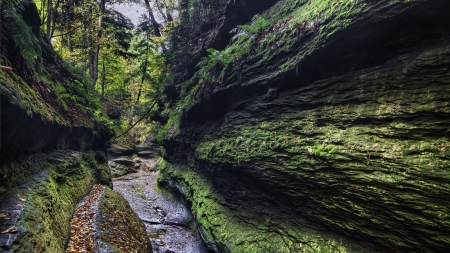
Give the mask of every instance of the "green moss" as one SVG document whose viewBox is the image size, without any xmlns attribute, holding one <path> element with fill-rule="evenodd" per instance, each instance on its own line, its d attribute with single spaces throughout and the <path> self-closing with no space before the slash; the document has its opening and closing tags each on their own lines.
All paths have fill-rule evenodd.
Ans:
<svg viewBox="0 0 450 253">
<path fill-rule="evenodd" d="M 164 138 L 170 139 L 171 137 L 176 135 L 179 131 L 180 118 L 182 114 L 181 109 L 179 108 L 171 111 L 170 110 L 169 119 L 165 126 L 162 127 L 154 138 L 154 140 L 161 143 L 162 142 Z"/>
<path fill-rule="evenodd" d="M 269 213 L 259 212 L 255 213 L 254 210 L 248 210 L 244 207 L 238 207 L 228 203 L 217 194 L 211 184 L 200 175 L 190 170 L 180 167 L 175 167 L 167 163 L 165 167 L 161 168 L 158 177 L 158 182 L 168 184 L 181 189 L 192 204 L 192 210 L 200 227 L 203 238 L 212 243 L 220 243 L 231 252 L 241 252 L 245 253 L 262 252 L 330 252 L 337 249 L 341 252 L 359 252 L 358 247 L 328 234 L 323 232 L 315 231 L 310 228 L 286 221 Z"/>
<path fill-rule="evenodd" d="M 92 155 L 71 151 L 62 151 L 47 154 L 31 155 L 21 161 L 3 165 L 0 169 L 4 178 L 1 182 L 3 190 L 1 198 L 6 197 L 8 201 L 17 202 L 25 208 L 16 225 L 22 236 L 12 246 L 18 252 L 46 252 L 55 253 L 64 252 L 69 233 L 69 222 L 77 204 L 87 193 L 93 184 L 99 182 L 111 186 L 111 178 L 101 157 L 97 161 Z"/>
<path fill-rule="evenodd" d="M 295 252 L 299 251 L 292 241 L 262 240 L 270 235 L 269 225 L 279 228 L 276 224 L 262 222 L 259 217 L 274 218 L 277 213 L 261 214 L 268 211 L 264 206 L 256 211 L 258 217 L 242 207 L 232 205 L 244 201 L 252 203 L 253 196 L 231 196 L 214 188 L 202 173 L 206 170 L 209 180 L 222 170 L 230 170 L 229 174 L 245 172 L 254 177 L 252 183 L 260 183 L 262 188 L 277 189 L 292 200 L 299 200 L 300 204 L 289 203 L 289 208 L 294 208 L 293 215 L 282 218 L 295 220 L 305 217 L 316 221 L 325 227 L 355 235 L 363 235 L 378 244 L 390 248 L 410 250 L 436 248 L 448 245 L 448 237 L 440 234 L 450 228 L 450 223 L 443 217 L 448 217 L 450 202 L 440 196 L 449 195 L 450 172 L 448 130 L 450 108 L 448 90 L 449 85 L 448 62 L 450 47 L 433 49 L 414 59 L 414 68 L 408 62 L 395 66 L 382 66 L 365 74 L 351 73 L 329 78 L 284 94 L 272 99 L 269 106 L 258 98 L 245 100 L 249 106 L 242 110 L 229 112 L 220 127 L 213 124 L 195 125 L 197 129 L 182 130 L 173 139 L 182 143 L 189 143 L 189 148 L 182 149 L 187 168 L 178 164 L 165 166 L 161 171 L 161 180 L 178 185 L 193 203 L 193 210 L 202 226 L 206 238 L 222 243 L 236 252 L 277 252 L 285 246 Z M 281 229 L 300 242 L 308 241 L 303 236 L 326 236 L 312 232 L 296 232 L 296 228 Z M 412 232 L 419 232 L 431 243 L 426 245 L 407 235 Z M 232 181 L 244 191 L 247 181 L 236 176 Z M 311 245 L 326 252 L 325 246 L 317 246 L 314 239 Z M 431 66 L 430 58 L 443 59 Z M 389 214 L 379 212 L 379 206 L 389 210 Z M 330 245 L 340 245 L 341 239 L 335 239 Z M 403 224 L 411 224 L 412 228 L 402 228 Z M 384 231 L 380 238 L 378 227 Z M 298 227 L 304 226 L 302 221 L 298 221 Z M 402 237 L 397 233 L 398 229 L 402 230 Z M 176 154 L 167 153 L 168 157 Z"/>
<path fill-rule="evenodd" d="M 41 95 L 24 82 L 20 77 L 15 74 L 11 72 L 7 73 L 0 71 L 0 93 L 10 99 L 11 103 L 19 106 L 26 111 L 29 116 L 37 115 L 41 117 L 45 121 L 55 122 L 62 125 L 70 125 L 62 116 L 57 113 L 57 111 L 44 101 Z"/>
<path fill-rule="evenodd" d="M 376 244 L 402 251 L 426 251 L 433 247 L 437 249 L 448 246 L 448 237 L 441 234 L 450 229 L 450 223 L 443 217 L 448 217 L 450 203 L 441 197 L 449 194 L 450 173 L 448 131 L 449 119 L 448 72 L 449 46 L 431 50 L 414 59 L 369 69 L 365 73 L 353 72 L 318 81 L 306 86 L 284 90 L 275 97 L 254 96 L 235 103 L 233 96 L 231 108 L 244 105 L 237 110 L 229 110 L 219 128 L 211 123 L 190 125 L 186 118 L 189 129 L 180 129 L 170 145 L 189 145 L 178 150 L 187 158 L 173 159 L 178 163 L 185 162 L 187 167 L 179 164 L 167 165 L 161 169 L 160 181 L 169 183 L 182 190 L 193 203 L 193 209 L 207 239 L 221 243 L 234 252 L 295 252 L 304 251 L 330 252 L 337 246 L 341 252 L 353 249 L 340 239 L 312 231 L 302 232 L 303 220 L 293 228 L 283 222 L 269 223 L 278 213 L 262 214 L 267 208 L 263 207 L 254 214 L 235 204 L 243 199 L 251 205 L 253 196 L 231 196 L 213 187 L 209 180 L 224 170 L 239 174 L 241 170 L 254 177 L 252 183 L 283 192 L 292 203 L 287 204 L 295 217 L 287 215 L 281 218 L 295 222 L 303 217 L 316 221 L 320 226 L 349 235 L 363 236 Z M 231 65 L 213 73 L 219 82 L 214 84 L 214 93 L 226 89 L 234 95 L 241 91 L 242 86 L 250 86 L 246 90 L 270 83 L 279 83 L 281 76 L 293 71 L 301 60 L 323 47 L 351 24 L 366 23 L 368 17 L 376 16 L 378 10 L 409 2 L 400 8 L 408 8 L 414 1 L 302 1 L 284 0 L 263 15 L 269 24 L 264 32 L 253 38 L 245 37 L 236 40 L 225 52 L 231 48 L 247 48 L 247 52 L 226 62 Z M 249 182 L 236 177 L 236 187 Z M 416 240 L 411 234 L 420 232 L 423 242 Z M 296 248 L 296 242 L 305 248 Z M 179 155 L 168 153 L 167 157 Z"/>
<path fill-rule="evenodd" d="M 100 212 L 97 217 L 99 221 L 99 228 L 101 232 L 101 237 L 103 241 L 108 243 L 109 249 L 115 252 L 152 252 L 150 243 L 148 239 L 144 225 L 137 214 L 133 210 L 125 199 L 109 188 L 106 187 L 101 199 L 99 207 Z"/>
<path fill-rule="evenodd" d="M 87 193 L 95 181 L 94 175 L 88 166 L 83 162 L 81 154 L 77 154 L 66 158 L 64 162 L 57 164 L 46 163 L 44 168 L 48 171 L 48 175 L 45 180 L 35 185 L 27 196 L 22 195 L 22 197 L 27 199 L 23 214 L 18 222 L 18 227 L 22 227 L 27 231 L 15 246 L 19 252 L 48 252 L 55 253 L 64 252 L 66 243 L 69 237 L 69 224 L 71 216 L 77 204 Z"/>
</svg>

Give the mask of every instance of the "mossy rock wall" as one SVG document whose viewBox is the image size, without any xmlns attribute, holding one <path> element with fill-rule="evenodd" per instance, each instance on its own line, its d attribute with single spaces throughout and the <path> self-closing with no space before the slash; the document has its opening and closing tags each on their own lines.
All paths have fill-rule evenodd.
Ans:
<svg viewBox="0 0 450 253">
<path fill-rule="evenodd" d="M 449 8 L 449 1 L 281 1 L 263 15 L 272 25 L 260 37 L 275 33 L 278 39 L 269 48 L 255 42 L 245 60 L 237 61 L 212 77 L 214 85 L 198 84 L 202 89 L 192 94 L 185 107 L 172 115 L 179 120 L 166 128 L 172 130 L 164 136 L 165 162 L 161 167 L 160 182 L 176 188 L 192 202 L 193 212 L 211 246 L 226 252 L 394 252 L 445 252 L 450 246 L 449 200 L 450 186 L 449 162 L 450 76 L 450 47 L 447 24 L 450 17 L 441 11 Z M 300 15 L 309 27 L 299 39 L 299 31 L 288 25 Z M 192 83 L 199 81 L 193 76 Z"/>
<path fill-rule="evenodd" d="M 68 63 L 64 63 L 52 47 L 46 36 L 41 36 L 39 28 L 40 19 L 38 9 L 33 1 L 24 2 L 16 1 L 15 5 L 11 4 L 2 4 L 3 12 L 9 12 L 14 18 L 2 16 L 0 57 L 2 66 L 6 64 L 8 71 L 0 70 L 0 100 L 1 104 L 0 125 L 0 164 L 5 164 L 22 158 L 27 155 L 39 152 L 47 152 L 57 150 L 70 150 L 83 151 L 102 147 L 111 136 L 110 130 L 105 122 L 105 117 L 99 97 L 95 95 L 95 91 L 87 89 L 88 84 Z M 0 178 L 9 177 L 0 170 Z"/>
<path fill-rule="evenodd" d="M 0 164 L 5 164 L 21 158 L 29 154 L 40 152 L 47 152 L 57 150 L 68 150 L 85 151 L 95 149 L 102 148 L 104 144 L 111 134 L 107 129 L 92 125 L 77 125 L 63 118 L 61 114 L 55 110 L 54 106 L 43 99 L 42 95 L 27 84 L 20 77 L 13 73 L 5 73 L 0 70 L 1 118 L 0 124 L 1 143 Z M 10 177 L 0 170 L 0 174 L 2 178 Z"/>
<path fill-rule="evenodd" d="M 26 158 L 22 162 L 10 163 L 8 167 L 27 169 L 28 176 L 24 174 L 15 179 L 14 185 L 20 185 L 1 192 L 1 209 L 0 225 L 3 231 L 10 227 L 14 229 L 9 233 L 2 233 L 0 237 L 0 250 L 12 250 L 16 252 L 51 252 L 57 253 L 64 252 L 69 236 L 69 221 L 78 202 L 87 194 L 94 183 L 99 181 L 111 186 L 111 180 L 105 177 L 110 172 L 104 171 L 91 156 L 77 152 L 67 152 L 33 155 Z M 21 184 L 17 181 L 21 179 Z"/>
</svg>

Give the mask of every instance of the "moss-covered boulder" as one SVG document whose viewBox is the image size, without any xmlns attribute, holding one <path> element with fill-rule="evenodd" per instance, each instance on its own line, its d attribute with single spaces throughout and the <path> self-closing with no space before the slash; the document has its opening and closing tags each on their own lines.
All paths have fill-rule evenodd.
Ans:
<svg viewBox="0 0 450 253">
<path fill-rule="evenodd" d="M 125 199 L 109 188 L 105 188 L 105 192 L 103 193 L 99 207 L 99 214 L 98 216 L 99 228 L 101 232 L 101 245 L 110 252 L 152 252 L 152 248 L 146 232 L 145 226 L 137 214 L 133 210 Z"/>
<path fill-rule="evenodd" d="M 133 252 L 152 253 L 152 248 L 146 233 L 145 226 L 138 216 L 131 208 L 126 200 L 108 187 L 97 184 L 93 186 L 90 192 L 80 203 L 77 207 L 71 221 L 71 232 L 69 241 L 66 252 L 80 252 L 84 251 L 91 252 L 113 252 L 117 253 L 126 252 Z"/>
<path fill-rule="evenodd" d="M 450 6 L 448 1 L 305 1 L 283 0 L 262 14 L 223 50 L 210 51 L 214 57 L 205 60 L 196 74 L 178 86 L 182 95 L 162 132 L 165 162 L 160 165 L 160 182 L 180 191 L 191 201 L 193 212 L 210 247 L 226 252 L 444 252 L 450 247 L 449 199 L 450 189 L 449 164 L 450 74 L 449 16 L 445 12 Z"/>
</svg>

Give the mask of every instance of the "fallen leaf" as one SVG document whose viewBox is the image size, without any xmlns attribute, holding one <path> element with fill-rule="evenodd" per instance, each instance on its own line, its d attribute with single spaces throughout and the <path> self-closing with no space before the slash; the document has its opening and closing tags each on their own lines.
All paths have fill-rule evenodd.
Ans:
<svg viewBox="0 0 450 253">
<path fill-rule="evenodd" d="M 442 153 L 446 148 L 447 146 L 443 146 L 441 149 Z"/>
<path fill-rule="evenodd" d="M 0 218 L 8 217 L 7 216 L 7 214 L 1 213 L 0 214 Z"/>
<path fill-rule="evenodd" d="M 26 201 L 26 199 L 22 198 L 21 197 L 18 193 L 17 195 L 21 201 Z"/>
<path fill-rule="evenodd" d="M 15 227 L 11 227 L 1 232 L 0 233 L 0 234 L 11 233 L 16 233 L 17 231 Z"/>
</svg>

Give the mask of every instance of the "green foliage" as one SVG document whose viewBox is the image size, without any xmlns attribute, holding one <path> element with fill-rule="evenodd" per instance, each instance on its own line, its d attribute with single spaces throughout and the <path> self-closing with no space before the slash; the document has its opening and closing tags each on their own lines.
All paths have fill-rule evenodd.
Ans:
<svg viewBox="0 0 450 253">
<path fill-rule="evenodd" d="M 11 98 L 11 103 L 18 105 L 26 111 L 29 116 L 35 114 L 41 116 L 42 119 L 46 121 L 52 121 L 62 125 L 66 125 L 69 123 L 60 116 L 54 108 L 44 101 L 41 94 L 32 88 L 27 84 L 18 76 L 14 73 L 6 73 L 0 70 L 0 92 L 4 95 Z"/>
<path fill-rule="evenodd" d="M 10 1 L 0 2 L 0 13 L 4 16 L 5 20 L 5 27 L 7 31 L 11 36 L 13 40 L 15 45 L 20 49 L 21 54 L 25 59 L 29 63 L 33 64 L 36 69 L 40 71 L 40 66 L 42 59 L 42 54 L 38 39 L 36 37 L 33 33 L 31 27 L 26 24 L 21 15 L 20 12 L 23 11 L 24 5 L 28 3 L 26 1 L 12 0 Z M 3 59 L 4 62 L 7 59 Z"/>
<path fill-rule="evenodd" d="M 254 21 L 252 25 L 243 25 L 239 26 L 239 27 L 247 32 L 252 35 L 254 35 L 263 33 L 266 28 L 268 24 L 267 20 L 260 16 L 259 15 L 255 21 Z"/>
<path fill-rule="evenodd" d="M 169 119 L 166 125 L 162 127 L 161 128 L 155 136 L 154 139 L 161 144 L 164 139 L 174 135 L 179 129 L 179 126 L 181 114 L 182 113 L 177 110 L 175 110 L 170 113 Z"/>
<path fill-rule="evenodd" d="M 215 49 L 211 48 L 209 48 L 208 50 L 207 48 L 208 55 L 202 58 L 196 67 L 200 68 L 199 72 L 199 82 L 202 83 L 210 82 L 211 81 L 211 77 L 210 73 L 211 69 L 217 65 L 222 57 L 222 56 L 221 52 Z"/>
</svg>

